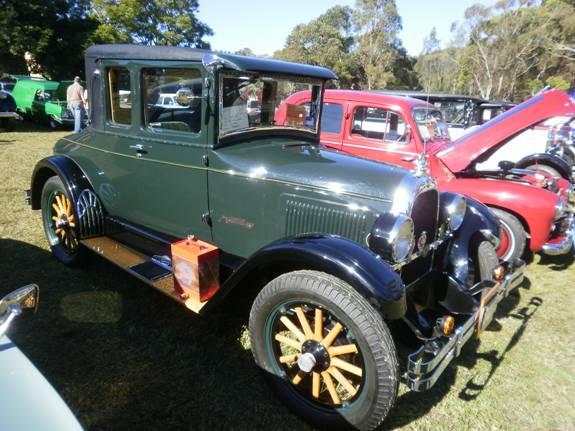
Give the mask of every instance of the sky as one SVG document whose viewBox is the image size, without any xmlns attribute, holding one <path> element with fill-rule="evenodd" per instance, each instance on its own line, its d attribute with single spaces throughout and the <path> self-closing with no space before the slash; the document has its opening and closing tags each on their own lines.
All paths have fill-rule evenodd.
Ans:
<svg viewBox="0 0 575 431">
<path fill-rule="evenodd" d="M 251 0 L 247 2 L 219 0 L 200 0 L 198 18 L 211 27 L 215 35 L 204 39 L 211 43 L 211 49 L 232 52 L 248 47 L 258 55 L 270 54 L 282 48 L 288 35 L 297 24 L 306 23 L 316 18 L 330 8 L 336 5 L 354 6 L 355 0 L 291 0 L 279 2 L 273 2 L 261 0 Z M 402 18 L 403 29 L 400 35 L 404 46 L 410 55 L 419 55 L 422 49 L 424 39 L 435 25 L 440 43 L 445 47 L 450 40 L 450 27 L 453 22 L 462 19 L 465 9 L 475 3 L 494 4 L 495 0 L 396 0 L 399 13 Z"/>
</svg>

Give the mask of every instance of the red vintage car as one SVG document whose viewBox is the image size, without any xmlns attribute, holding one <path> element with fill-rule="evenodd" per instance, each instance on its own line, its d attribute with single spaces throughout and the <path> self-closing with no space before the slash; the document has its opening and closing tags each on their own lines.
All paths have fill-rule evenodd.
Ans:
<svg viewBox="0 0 575 431">
<path fill-rule="evenodd" d="M 410 169 L 423 166 L 436 180 L 441 190 L 462 193 L 474 198 L 490 207 L 501 220 L 501 244 L 498 250 L 499 257 L 506 260 L 521 257 L 527 244 L 531 250 L 550 255 L 567 254 L 573 246 L 574 218 L 568 206 L 574 200 L 573 187 L 567 180 L 551 176 L 543 172 L 515 168 L 513 163 L 500 163 L 498 170 L 476 170 L 476 165 L 484 160 L 518 132 L 547 118 L 557 115 L 545 102 L 534 110 L 533 105 L 546 100 L 542 97 L 530 99 L 455 141 L 450 141 L 447 126 L 442 119 L 441 112 L 431 104 L 415 99 L 386 95 L 376 92 L 337 90 L 327 90 L 325 94 L 321 128 L 321 140 L 324 145 L 366 158 L 398 165 Z M 300 92 L 287 99 L 276 114 L 276 122 L 288 121 L 291 106 L 309 104 L 310 93 Z"/>
</svg>

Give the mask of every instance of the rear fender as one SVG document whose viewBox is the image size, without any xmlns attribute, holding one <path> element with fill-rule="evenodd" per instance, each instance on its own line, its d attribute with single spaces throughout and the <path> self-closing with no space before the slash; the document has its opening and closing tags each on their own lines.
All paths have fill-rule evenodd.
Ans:
<svg viewBox="0 0 575 431">
<path fill-rule="evenodd" d="M 286 272 L 301 269 L 308 269 L 321 271 L 337 277 L 348 283 L 364 297 L 387 319 L 396 319 L 402 317 L 406 309 L 405 286 L 397 273 L 376 254 L 352 241 L 340 237 L 317 234 L 301 236 L 275 242 L 259 250 L 244 262 L 225 282 L 223 290 L 229 291 L 254 274 L 268 274 L 274 277 Z"/>
<path fill-rule="evenodd" d="M 85 174 L 75 162 L 66 156 L 58 155 L 53 155 L 41 160 L 36 164 L 31 181 L 31 207 L 36 210 L 41 208 L 41 196 L 43 187 L 46 181 L 52 176 L 57 175 L 61 178 L 70 196 L 73 198 L 74 202 L 78 201 L 79 194 L 85 189 L 94 190 Z"/>
</svg>

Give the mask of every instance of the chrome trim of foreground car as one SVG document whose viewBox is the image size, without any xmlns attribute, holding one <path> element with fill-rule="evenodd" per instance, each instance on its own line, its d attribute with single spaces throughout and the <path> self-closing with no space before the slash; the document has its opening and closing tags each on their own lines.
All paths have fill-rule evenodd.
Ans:
<svg viewBox="0 0 575 431">
<path fill-rule="evenodd" d="M 520 259 L 516 259 L 513 263 L 505 262 L 507 274 L 502 282 L 483 281 L 473 286 L 470 290 L 475 291 L 483 291 L 489 299 L 483 304 L 449 336 L 441 336 L 433 339 L 408 356 L 407 375 L 407 385 L 411 390 L 419 392 L 430 389 L 436 382 L 452 360 L 459 355 L 463 346 L 472 336 L 475 331 L 479 333 L 489 325 L 493 319 L 498 304 L 509 292 L 523 281 L 526 263 Z"/>
<path fill-rule="evenodd" d="M 561 255 L 566 254 L 573 248 L 575 239 L 575 218 L 573 214 L 569 215 L 569 219 L 570 217 L 569 227 L 565 233 L 560 241 L 556 242 L 548 242 L 544 244 L 541 250 L 543 254 L 553 256 Z"/>
</svg>

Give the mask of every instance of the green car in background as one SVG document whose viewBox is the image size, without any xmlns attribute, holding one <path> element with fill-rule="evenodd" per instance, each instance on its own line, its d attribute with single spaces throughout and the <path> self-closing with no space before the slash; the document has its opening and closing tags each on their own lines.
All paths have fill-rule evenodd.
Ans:
<svg viewBox="0 0 575 431">
<path fill-rule="evenodd" d="M 67 108 L 66 95 L 67 88 L 71 83 L 71 81 L 64 81 L 60 82 L 45 80 L 18 80 L 12 92 L 12 95 L 16 102 L 18 114 L 19 113 L 37 123 L 47 124 L 53 129 L 63 126 L 73 127 L 74 123 L 73 113 Z"/>
</svg>

